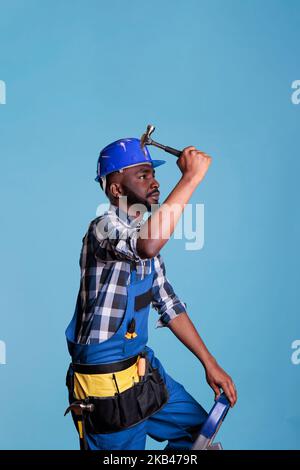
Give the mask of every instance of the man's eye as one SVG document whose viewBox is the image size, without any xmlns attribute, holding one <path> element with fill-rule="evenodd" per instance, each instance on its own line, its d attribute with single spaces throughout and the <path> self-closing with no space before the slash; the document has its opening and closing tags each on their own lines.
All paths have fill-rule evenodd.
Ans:
<svg viewBox="0 0 300 470">
<path fill-rule="evenodd" d="M 139 179 L 147 177 L 145 176 L 147 175 L 143 175 L 139 176 Z"/>
</svg>

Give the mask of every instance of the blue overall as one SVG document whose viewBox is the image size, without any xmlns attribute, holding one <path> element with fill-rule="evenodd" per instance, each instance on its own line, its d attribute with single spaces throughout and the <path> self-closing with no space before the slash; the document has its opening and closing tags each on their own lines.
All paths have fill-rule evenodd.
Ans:
<svg viewBox="0 0 300 470">
<path fill-rule="evenodd" d="M 76 343 L 75 333 L 77 317 L 76 310 L 66 332 L 68 347 L 73 363 L 88 364 L 102 364 L 116 362 L 135 356 L 144 351 L 153 368 L 157 368 L 167 388 L 169 395 L 168 401 L 161 409 L 145 420 L 127 429 L 107 434 L 87 434 L 87 440 L 90 450 L 138 450 L 145 449 L 147 435 L 160 442 L 167 440 L 168 444 L 166 449 L 190 449 L 199 432 L 201 427 L 207 416 L 206 412 L 194 398 L 185 390 L 183 386 L 174 380 L 167 374 L 159 360 L 155 356 L 153 350 L 147 346 L 148 336 L 148 319 L 150 307 L 150 303 L 136 311 L 135 306 L 136 297 L 146 293 L 152 288 L 154 272 L 154 259 L 152 265 L 151 273 L 147 275 L 141 280 L 136 280 L 136 270 L 132 268 L 127 294 L 127 306 L 121 326 L 113 336 L 98 344 L 80 344 Z M 136 337 L 132 339 L 126 338 L 127 326 L 134 317 L 136 324 Z"/>
</svg>

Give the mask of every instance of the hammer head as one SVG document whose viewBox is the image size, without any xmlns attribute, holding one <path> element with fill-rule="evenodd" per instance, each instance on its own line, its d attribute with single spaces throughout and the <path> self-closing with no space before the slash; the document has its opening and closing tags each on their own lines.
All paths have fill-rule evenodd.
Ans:
<svg viewBox="0 0 300 470">
<path fill-rule="evenodd" d="M 72 411 L 76 414 L 74 415 L 81 415 L 85 412 L 91 413 L 90 412 L 94 411 L 94 406 L 93 404 L 89 404 L 83 403 L 79 401 L 75 401 L 69 406 L 65 412 L 64 416 L 70 412 L 71 411 Z"/>
<path fill-rule="evenodd" d="M 152 141 L 152 140 L 150 137 L 150 135 L 154 132 L 155 128 L 156 127 L 152 125 L 148 125 L 145 133 L 142 135 L 140 141 L 142 150 L 145 146 L 146 145 L 151 145 Z"/>
</svg>

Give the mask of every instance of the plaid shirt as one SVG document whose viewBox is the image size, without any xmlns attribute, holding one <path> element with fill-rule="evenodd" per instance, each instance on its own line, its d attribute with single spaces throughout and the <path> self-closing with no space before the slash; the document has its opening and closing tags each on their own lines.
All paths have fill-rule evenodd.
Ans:
<svg viewBox="0 0 300 470">
<path fill-rule="evenodd" d="M 77 300 L 77 342 L 85 344 L 99 343 L 106 340 L 114 334 L 121 324 L 126 309 L 127 299 L 127 287 L 130 281 L 131 265 L 135 265 L 138 280 L 142 279 L 151 272 L 151 259 L 141 259 L 137 252 L 136 246 L 140 223 L 136 223 L 134 219 L 114 205 L 111 205 L 108 211 L 92 221 L 84 238 L 80 259 L 81 277 L 80 287 Z M 152 307 L 157 310 L 160 317 L 156 325 L 160 327 L 166 326 L 169 321 L 177 315 L 186 311 L 186 305 L 179 300 L 167 278 L 165 266 L 159 253 L 154 259 L 155 274 L 154 272 Z"/>
</svg>

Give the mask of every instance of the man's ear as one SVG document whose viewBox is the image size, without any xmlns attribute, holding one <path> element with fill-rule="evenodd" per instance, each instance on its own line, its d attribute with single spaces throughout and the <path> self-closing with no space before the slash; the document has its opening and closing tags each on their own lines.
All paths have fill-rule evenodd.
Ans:
<svg viewBox="0 0 300 470">
<path fill-rule="evenodd" d="M 114 183 L 110 183 L 108 189 L 109 193 L 115 198 L 117 199 L 123 195 L 123 191 L 122 186 L 120 183 L 112 182 Z"/>
</svg>

